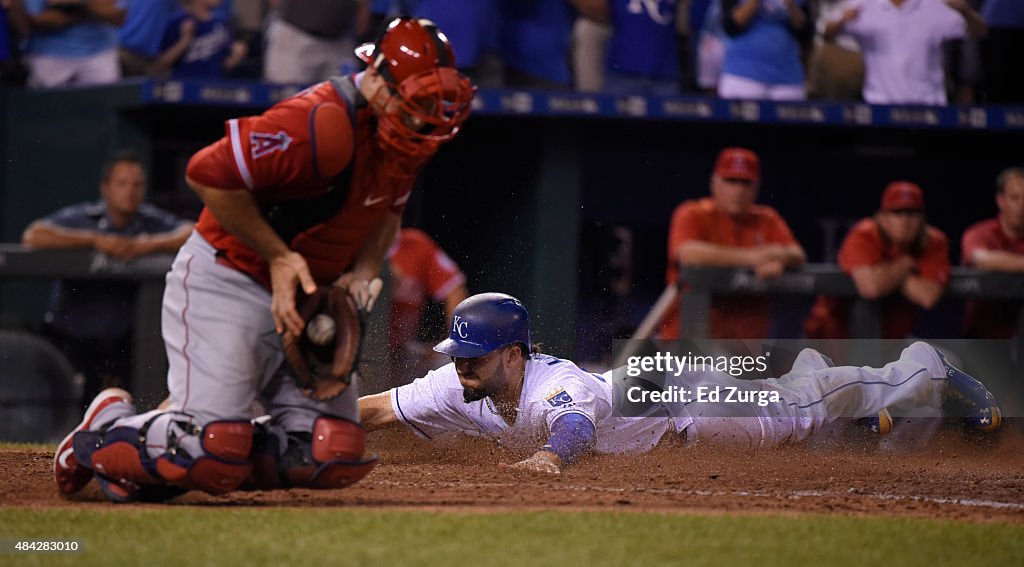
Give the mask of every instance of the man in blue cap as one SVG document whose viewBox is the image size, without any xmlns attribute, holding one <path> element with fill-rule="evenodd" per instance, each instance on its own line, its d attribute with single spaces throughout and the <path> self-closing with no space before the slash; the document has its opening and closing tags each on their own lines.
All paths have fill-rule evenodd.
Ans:
<svg viewBox="0 0 1024 567">
<path fill-rule="evenodd" d="M 541 447 L 529 457 L 510 466 L 538 472 L 558 473 L 561 466 L 590 449 L 595 443 L 595 423 L 611 414 L 609 385 L 605 378 L 582 370 L 572 362 L 540 354 L 531 342 L 528 311 L 515 297 L 499 293 L 484 293 L 468 297 L 454 309 L 449 338 L 436 345 L 435 350 L 451 356 L 453 362 L 406 385 L 360 399 L 360 415 L 365 427 L 370 430 L 405 424 L 420 436 L 431 439 L 448 432 L 484 434 L 513 449 Z"/>
<path fill-rule="evenodd" d="M 570 361 L 539 353 L 531 342 L 528 312 L 518 299 L 502 293 L 484 293 L 469 297 L 454 309 L 449 337 L 434 348 L 452 357 L 452 363 L 400 387 L 359 399 L 360 421 L 369 431 L 403 424 L 427 440 L 451 433 L 491 437 L 510 449 L 533 453 L 510 468 L 554 474 L 586 453 L 634 453 L 646 451 L 665 441 L 686 445 L 707 442 L 748 448 L 771 447 L 805 440 L 824 425 L 839 420 L 877 417 L 887 407 L 952 407 L 969 427 L 992 432 L 1000 426 L 1001 416 L 992 395 L 978 381 L 950 365 L 938 350 L 922 342 L 913 343 L 897 360 L 882 367 L 834 367 L 829 359 L 811 348 L 801 351 L 791 372 L 779 378 L 744 380 L 717 369 L 635 373 L 632 365 L 602 374 L 589 373 Z M 700 399 L 700 389 L 721 392 L 721 398 Z"/>
</svg>

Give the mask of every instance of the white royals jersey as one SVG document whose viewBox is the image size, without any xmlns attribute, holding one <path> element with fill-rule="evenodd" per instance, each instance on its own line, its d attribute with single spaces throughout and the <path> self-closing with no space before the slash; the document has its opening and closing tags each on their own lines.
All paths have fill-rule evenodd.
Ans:
<svg viewBox="0 0 1024 567">
<path fill-rule="evenodd" d="M 490 398 L 467 403 L 463 399 L 463 390 L 453 364 L 448 364 L 410 383 L 389 391 L 392 407 L 398 419 L 422 437 L 432 438 L 451 433 L 491 437 L 503 445 L 516 449 L 533 448 L 539 449 L 549 437 L 552 424 L 560 417 L 572 413 L 583 415 L 595 425 L 596 433 L 595 451 L 601 453 L 643 452 L 654 447 L 666 432 L 678 430 L 670 419 L 662 417 L 621 417 L 613 414 L 615 389 L 611 371 L 601 374 L 587 372 L 572 362 L 547 355 L 535 354 L 527 362 L 516 422 L 510 425 L 500 416 Z"/>
</svg>

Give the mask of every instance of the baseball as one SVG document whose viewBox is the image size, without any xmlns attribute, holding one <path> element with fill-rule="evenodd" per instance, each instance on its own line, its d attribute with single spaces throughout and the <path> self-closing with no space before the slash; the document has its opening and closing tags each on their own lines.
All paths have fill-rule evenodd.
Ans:
<svg viewBox="0 0 1024 567">
<path fill-rule="evenodd" d="M 336 331 L 336 325 L 333 319 L 329 315 L 321 313 L 313 317 L 306 326 L 306 333 L 308 338 L 314 345 L 321 346 L 328 344 L 334 338 Z"/>
</svg>

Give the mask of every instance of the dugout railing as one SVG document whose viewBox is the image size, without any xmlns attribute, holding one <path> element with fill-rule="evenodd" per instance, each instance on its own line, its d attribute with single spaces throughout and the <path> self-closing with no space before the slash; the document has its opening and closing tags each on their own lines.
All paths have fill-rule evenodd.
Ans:
<svg viewBox="0 0 1024 567">
<path fill-rule="evenodd" d="M 99 252 L 81 249 L 29 250 L 18 244 L 0 244 L 0 284 L 22 281 L 33 281 L 49 287 L 55 279 L 116 281 L 137 283 L 133 312 L 122 315 L 132 319 L 132 364 L 131 387 L 138 407 L 143 410 L 153 408 L 166 397 L 167 360 L 161 333 L 161 312 L 165 279 L 174 258 L 173 254 L 154 254 L 127 261 L 117 260 Z M 384 341 L 382 333 L 368 338 L 364 346 L 362 368 L 372 373 L 383 356 Z M 386 284 L 372 316 L 376 318 L 371 324 L 373 328 L 387 329 L 380 319 L 390 312 L 390 290 Z M 370 388 L 377 386 L 372 376 L 363 381 Z M 390 276 L 384 273 L 385 283 Z"/>
<path fill-rule="evenodd" d="M 809 296 L 828 295 L 854 298 L 850 307 L 849 332 L 851 338 L 877 338 L 882 336 L 883 315 L 879 301 L 866 300 L 859 296 L 852 279 L 835 264 L 808 264 L 799 269 L 786 271 L 776 279 L 760 280 L 748 269 L 681 266 L 679 278 L 679 308 L 681 336 L 685 338 L 708 338 L 708 320 L 713 294 L 730 295 Z M 943 298 L 968 299 L 1024 300 L 1024 274 L 989 272 L 955 266 L 951 271 L 949 284 Z M 1024 316 L 1018 322 L 1018 352 L 1023 352 L 1021 341 Z"/>
<path fill-rule="evenodd" d="M 138 284 L 132 313 L 122 314 L 133 321 L 132 347 L 133 351 L 132 380 L 133 395 L 147 407 L 154 406 L 166 396 L 166 359 L 160 326 L 161 307 L 165 278 L 173 259 L 171 254 L 156 254 L 125 261 L 117 260 L 96 251 L 66 249 L 44 250 L 28 250 L 18 244 L 0 244 L 0 283 L 15 280 L 38 280 L 42 281 L 58 279 L 130 281 Z"/>
</svg>

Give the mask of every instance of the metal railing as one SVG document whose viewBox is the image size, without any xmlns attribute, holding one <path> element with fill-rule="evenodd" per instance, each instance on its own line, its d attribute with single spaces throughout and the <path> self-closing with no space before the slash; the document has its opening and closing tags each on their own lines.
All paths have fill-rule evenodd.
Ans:
<svg viewBox="0 0 1024 567">
<path fill-rule="evenodd" d="M 850 309 L 850 338 L 881 338 L 883 315 L 878 301 L 867 300 L 860 297 L 852 279 L 835 264 L 808 264 L 799 269 L 786 271 L 780 277 L 768 280 L 759 280 L 751 270 L 743 268 L 722 268 L 681 266 L 679 280 L 681 337 L 690 338 L 707 338 L 712 294 L 739 295 L 791 295 L 806 296 L 827 295 L 853 297 Z M 982 271 L 974 269 L 954 267 L 951 271 L 949 284 L 943 297 L 967 299 L 1024 299 L 1024 274 Z M 1018 332 L 1018 337 L 1024 336 L 1023 330 Z"/>
<path fill-rule="evenodd" d="M 141 401 L 143 406 L 156 405 L 166 394 L 166 358 L 160 327 L 162 299 L 166 274 L 169 270 L 174 257 L 170 254 L 155 254 L 127 261 L 118 260 L 92 250 L 29 250 L 17 244 L 0 244 L 0 280 L 37 279 L 81 279 L 131 281 L 138 284 L 133 313 L 124 315 L 132 318 L 132 342 L 133 346 L 132 385 L 136 399 Z"/>
</svg>

